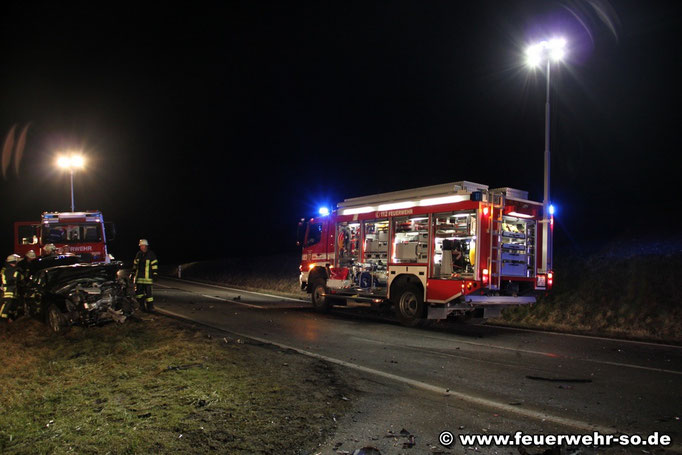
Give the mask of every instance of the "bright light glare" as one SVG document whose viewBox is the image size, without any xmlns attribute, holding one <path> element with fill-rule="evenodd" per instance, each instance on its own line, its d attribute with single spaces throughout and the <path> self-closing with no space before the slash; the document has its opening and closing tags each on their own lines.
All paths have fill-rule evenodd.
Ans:
<svg viewBox="0 0 682 455">
<path fill-rule="evenodd" d="M 554 215 L 555 213 L 555 207 L 554 205 L 550 205 L 549 208 L 549 213 L 550 215 Z"/>
<path fill-rule="evenodd" d="M 328 208 L 326 207 L 323 207 L 319 208 L 319 214 L 323 216 L 326 216 L 330 213 Z"/>
<path fill-rule="evenodd" d="M 551 59 L 554 61 L 561 61 L 565 55 L 565 51 L 562 49 L 553 49 L 550 54 Z"/>
<path fill-rule="evenodd" d="M 71 158 L 71 165 L 75 168 L 83 168 L 84 166 L 84 159 L 82 156 L 78 155 L 73 155 Z"/>
<path fill-rule="evenodd" d="M 58 166 L 62 168 L 66 168 L 70 167 L 71 161 L 69 157 L 62 156 L 58 158 L 57 162 Z"/>
<path fill-rule="evenodd" d="M 558 49 L 562 50 L 566 47 L 566 42 L 565 38 L 554 38 L 549 41 L 546 45 L 547 48 L 551 50 L 558 50 Z"/>
<path fill-rule="evenodd" d="M 536 67 L 542 63 L 546 58 L 556 62 L 563 60 L 566 54 L 566 46 L 567 42 L 565 38 L 561 37 L 546 41 L 542 41 L 536 44 L 529 46 L 526 50 L 526 63 L 531 67 Z"/>
<path fill-rule="evenodd" d="M 57 165 L 61 168 L 68 169 L 80 169 L 84 168 L 85 160 L 83 156 L 79 155 L 73 155 L 69 156 L 62 156 L 58 157 L 57 161 Z"/>
<path fill-rule="evenodd" d="M 526 51 L 527 63 L 529 66 L 534 67 L 539 65 L 542 59 L 542 55 L 544 47 L 544 42 L 529 46 Z"/>
</svg>

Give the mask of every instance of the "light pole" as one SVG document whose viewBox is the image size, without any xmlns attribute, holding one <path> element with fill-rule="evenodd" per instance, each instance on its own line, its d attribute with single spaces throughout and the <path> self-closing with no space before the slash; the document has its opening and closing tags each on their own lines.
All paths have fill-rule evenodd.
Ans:
<svg viewBox="0 0 682 455">
<path fill-rule="evenodd" d="M 566 40 L 563 38 L 553 38 L 529 46 L 526 51 L 527 63 L 530 67 L 535 68 L 545 63 L 546 65 L 546 92 L 545 115 L 545 141 L 544 164 L 544 182 L 542 231 L 543 235 L 542 262 L 541 271 L 546 273 L 551 271 L 552 265 L 552 242 L 550 236 L 552 214 L 553 208 L 551 207 L 550 192 L 550 86 L 551 62 L 561 62 L 565 56 L 566 48 Z"/>
<path fill-rule="evenodd" d="M 57 161 L 57 163 L 60 168 L 69 170 L 70 174 L 71 203 L 71 212 L 75 212 L 74 201 L 74 171 L 78 169 L 83 169 L 84 167 L 85 161 L 82 155 L 76 154 L 72 154 L 69 156 L 60 156 Z"/>
</svg>

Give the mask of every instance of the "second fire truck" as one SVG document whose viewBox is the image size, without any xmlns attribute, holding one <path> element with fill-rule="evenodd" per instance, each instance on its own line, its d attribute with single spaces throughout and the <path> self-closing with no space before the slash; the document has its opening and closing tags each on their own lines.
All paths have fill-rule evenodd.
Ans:
<svg viewBox="0 0 682 455">
<path fill-rule="evenodd" d="M 445 319 L 451 314 L 463 314 L 482 309 L 483 317 L 495 317 L 506 306 L 534 303 L 536 294 L 550 290 L 554 280 L 551 256 L 553 217 L 544 211 L 541 203 L 529 200 L 527 192 L 510 188 L 490 189 L 485 185 L 462 181 L 451 183 L 348 199 L 342 201 L 332 213 L 299 223 L 299 240 L 302 250 L 300 281 L 302 289 L 310 293 L 314 307 L 322 312 L 334 305 L 344 305 L 349 301 L 375 304 L 391 303 L 403 324 L 414 326 L 429 320 Z M 548 238 L 542 239 L 542 223 L 549 223 Z"/>
<path fill-rule="evenodd" d="M 30 250 L 34 250 L 40 256 L 46 244 L 54 244 L 60 253 L 73 253 L 93 262 L 110 262 L 107 246 L 107 240 L 111 241 L 113 238 L 107 239 L 107 233 L 111 238 L 113 234 L 113 224 L 104 222 L 101 211 L 87 211 L 83 212 L 46 212 L 42 214 L 40 222 L 14 222 L 14 251 L 22 256 Z"/>
</svg>

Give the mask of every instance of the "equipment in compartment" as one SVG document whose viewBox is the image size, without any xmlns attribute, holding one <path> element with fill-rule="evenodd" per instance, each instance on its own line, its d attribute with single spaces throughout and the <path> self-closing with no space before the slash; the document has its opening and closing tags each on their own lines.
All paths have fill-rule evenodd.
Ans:
<svg viewBox="0 0 682 455">
<path fill-rule="evenodd" d="M 388 258 L 388 249 L 389 245 L 388 232 L 388 221 L 384 220 L 378 221 L 369 221 L 365 223 L 364 258 L 366 262 L 375 263 L 377 260 L 387 262 Z"/>
<path fill-rule="evenodd" d="M 352 265 L 359 260 L 360 250 L 360 237 L 361 233 L 360 228 L 360 223 L 344 223 L 346 222 L 337 224 L 337 238 L 339 265 L 341 267 L 347 267 Z"/>
<path fill-rule="evenodd" d="M 395 222 L 395 234 L 392 261 L 398 263 L 425 263 L 428 259 L 428 242 L 429 238 L 428 229 L 428 217 L 414 217 L 407 219 L 408 218 L 397 219 Z"/>
<path fill-rule="evenodd" d="M 475 249 L 476 243 L 476 214 L 472 212 L 451 212 L 434 215 L 434 226 L 435 238 L 433 271 L 432 276 L 443 279 L 450 278 L 460 278 L 464 275 L 469 275 L 473 274 L 476 257 Z M 464 268 L 462 269 L 454 266 L 453 253 L 456 247 L 461 250 L 464 260 Z"/>
<path fill-rule="evenodd" d="M 535 221 L 509 216 L 504 216 L 501 226 L 501 231 L 500 244 L 501 254 L 500 258 L 502 263 L 501 272 L 501 276 L 524 277 L 532 276 L 533 270 L 534 259 Z"/>
</svg>

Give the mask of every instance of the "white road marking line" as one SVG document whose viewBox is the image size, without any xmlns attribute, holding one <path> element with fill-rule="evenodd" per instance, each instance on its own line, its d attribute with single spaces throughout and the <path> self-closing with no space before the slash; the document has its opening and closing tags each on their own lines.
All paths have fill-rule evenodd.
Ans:
<svg viewBox="0 0 682 455">
<path fill-rule="evenodd" d="M 237 301 L 220 297 L 203 294 L 198 294 L 200 295 L 207 298 L 223 301 L 249 307 L 260 309 L 266 309 L 266 307 Z"/>
<path fill-rule="evenodd" d="M 617 429 L 555 415 L 523 408 L 505 403 L 481 397 L 474 396 L 439 386 L 416 380 L 335 358 L 316 353 L 266 339 L 233 331 L 202 322 L 201 324 L 211 327 L 215 329 L 228 332 L 244 338 L 248 338 L 259 342 L 277 346 L 283 349 L 291 349 L 301 354 L 360 371 L 409 385 L 418 389 L 456 398 L 466 402 L 538 420 L 546 421 L 556 424 L 586 431 L 596 431 L 606 434 L 614 434 L 619 433 Z M 165 313 L 182 319 L 191 320 L 187 317 L 168 310 L 156 309 L 161 313 Z"/>
<path fill-rule="evenodd" d="M 198 293 L 199 292 L 175 288 L 159 284 L 156 285 L 169 290 L 174 289 L 180 290 L 180 291 L 199 295 L 206 298 L 218 300 L 236 304 L 248 307 L 260 309 L 268 309 L 268 307 L 254 304 L 251 304 L 221 297 Z"/>
<path fill-rule="evenodd" d="M 479 343 L 464 340 L 454 339 L 443 337 L 429 336 L 427 335 L 423 338 L 428 338 L 466 344 L 483 347 L 532 354 L 550 358 L 554 358 L 578 361 L 615 366 L 659 372 L 667 373 L 671 374 L 682 375 L 682 371 L 663 369 L 661 368 L 649 367 L 633 364 L 614 362 L 610 361 L 575 357 L 538 351 L 527 350 L 510 347 L 489 344 Z"/>
<path fill-rule="evenodd" d="M 228 290 L 246 293 L 268 297 L 286 300 L 308 303 L 308 301 L 306 300 L 282 296 L 271 294 L 262 293 L 254 291 L 248 291 L 243 289 L 233 288 L 225 286 L 210 284 L 192 280 L 172 278 L 173 277 L 163 277 L 163 279 L 168 279 L 174 281 L 210 287 L 224 290 Z"/>
<path fill-rule="evenodd" d="M 594 363 L 645 370 L 671 374 L 682 375 L 682 371 L 670 370 L 624 363 L 572 357 L 568 356 L 551 354 L 538 351 L 532 351 L 479 343 L 459 340 L 448 340 L 454 343 L 460 343 L 469 344 L 486 348 L 491 348 L 533 354 L 548 358 L 552 358 L 583 362 L 587 362 Z M 441 352 L 428 347 L 423 347 L 400 344 L 396 344 L 378 340 L 354 336 L 354 338 L 375 343 L 397 347 L 402 347 L 434 354 L 435 355 L 452 356 L 452 357 L 469 359 L 473 361 L 477 361 L 506 365 L 501 362 L 491 361 L 480 359 L 474 359 L 464 356 Z M 442 340 L 447 340 L 446 338 L 438 337 L 427 337 Z"/>
<path fill-rule="evenodd" d="M 584 338 L 611 342 L 637 344 L 659 347 L 665 347 L 669 348 L 682 349 L 682 345 L 675 345 L 652 342 L 641 341 L 622 339 L 603 337 L 589 335 L 565 333 L 561 332 L 554 332 L 543 330 L 530 329 L 511 327 L 491 324 L 490 327 L 513 331 L 523 332 L 538 333 L 557 336 L 562 336 Z"/>
<path fill-rule="evenodd" d="M 428 354 L 430 355 L 469 361 L 474 362 L 484 363 L 501 366 L 509 368 L 517 368 L 522 369 L 527 368 L 522 365 L 496 361 L 472 357 L 460 354 L 450 353 L 438 351 L 433 349 L 407 345 L 402 344 L 398 345 L 362 337 L 352 336 L 351 338 L 371 343 L 407 349 Z M 542 371 L 551 374 L 555 372 L 542 369 L 533 368 L 533 371 Z"/>
<path fill-rule="evenodd" d="M 669 370 L 665 369 L 650 367 L 641 366 L 632 364 L 627 364 L 616 362 L 604 361 L 589 359 L 580 359 L 576 358 L 575 360 L 596 363 L 605 364 L 613 366 L 625 367 L 644 370 L 673 374 L 682 375 L 682 371 Z"/>
</svg>

